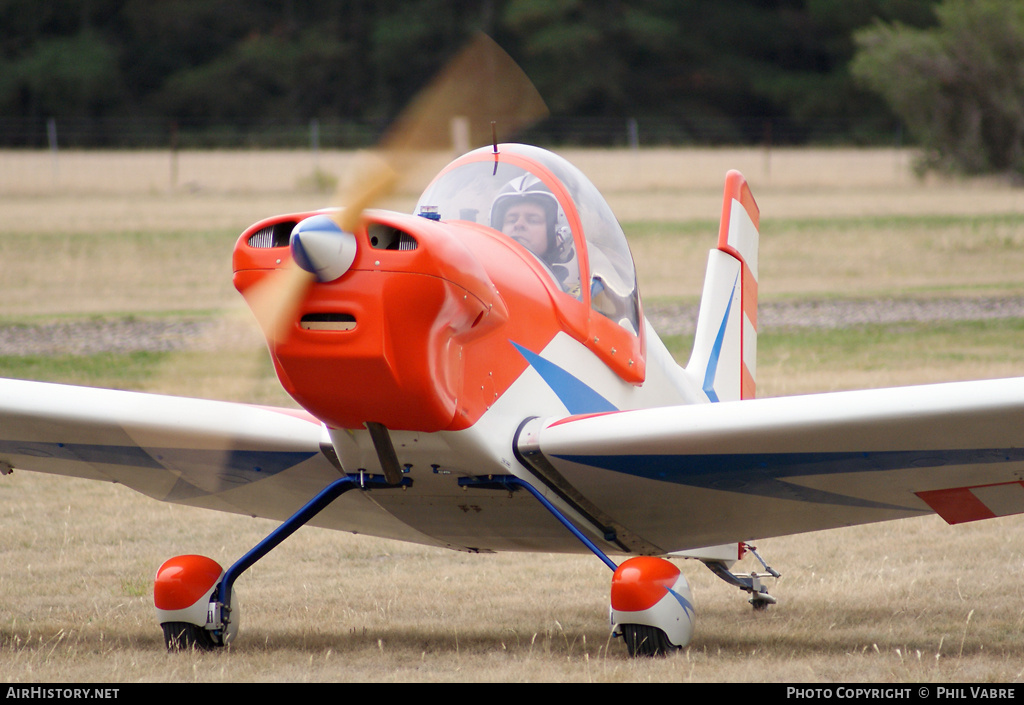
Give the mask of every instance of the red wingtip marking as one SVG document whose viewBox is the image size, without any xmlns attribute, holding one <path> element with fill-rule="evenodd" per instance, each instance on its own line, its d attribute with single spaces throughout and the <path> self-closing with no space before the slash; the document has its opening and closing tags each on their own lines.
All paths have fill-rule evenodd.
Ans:
<svg viewBox="0 0 1024 705">
<path fill-rule="evenodd" d="M 993 518 L 997 515 L 987 508 L 971 491 L 970 487 L 918 492 L 917 496 L 921 499 L 941 517 L 950 524 L 955 524 Z"/>
</svg>

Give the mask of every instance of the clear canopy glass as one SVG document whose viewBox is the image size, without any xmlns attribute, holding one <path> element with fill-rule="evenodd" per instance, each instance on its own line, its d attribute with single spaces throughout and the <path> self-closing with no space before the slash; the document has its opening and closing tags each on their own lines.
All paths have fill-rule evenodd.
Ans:
<svg viewBox="0 0 1024 705">
<path fill-rule="evenodd" d="M 640 329 L 640 310 L 634 263 L 621 227 L 602 195 L 583 173 L 563 158 L 536 146 L 499 144 L 497 160 L 491 147 L 482 148 L 457 160 L 431 184 L 419 199 L 415 212 L 445 221 L 460 220 L 483 224 L 502 232 L 508 196 L 513 193 L 523 197 L 554 196 L 559 208 L 550 216 L 548 237 L 551 244 L 545 254 L 535 253 L 548 269 L 562 290 L 583 301 L 581 282 L 588 282 L 591 307 L 635 335 Z M 587 266 L 581 268 L 577 248 L 585 247 Z"/>
</svg>

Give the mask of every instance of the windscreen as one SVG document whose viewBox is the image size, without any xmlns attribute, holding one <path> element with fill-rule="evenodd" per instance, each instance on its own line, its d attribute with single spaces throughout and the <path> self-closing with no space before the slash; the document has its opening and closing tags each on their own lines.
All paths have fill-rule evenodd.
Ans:
<svg viewBox="0 0 1024 705">
<path fill-rule="evenodd" d="M 498 159 L 472 160 L 473 156 L 491 152 L 491 148 L 483 148 L 465 157 L 466 163 L 448 170 L 425 191 L 418 202 L 416 212 L 443 220 L 462 220 L 483 224 L 513 235 L 506 229 L 507 203 L 519 198 L 545 202 L 544 193 L 552 194 L 542 181 L 543 171 L 558 181 L 569 197 L 569 202 L 560 201 L 556 212 L 549 216 L 546 248 L 528 247 L 548 268 L 563 290 L 581 300 L 581 275 L 575 248 L 585 242 L 590 271 L 581 273 L 590 293 L 592 308 L 634 334 L 639 332 L 639 301 L 634 264 L 623 231 L 607 203 L 593 184 L 576 168 L 564 159 L 545 150 L 524 145 L 499 145 Z M 520 155 L 541 165 L 537 173 L 500 159 L 503 152 Z M 573 234 L 568 226 L 574 219 L 565 212 L 576 213 L 583 232 Z"/>
</svg>

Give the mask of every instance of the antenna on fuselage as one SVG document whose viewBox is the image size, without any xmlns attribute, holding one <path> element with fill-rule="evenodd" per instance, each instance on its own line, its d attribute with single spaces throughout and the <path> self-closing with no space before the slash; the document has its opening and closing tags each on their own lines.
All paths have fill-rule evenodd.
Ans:
<svg viewBox="0 0 1024 705">
<path fill-rule="evenodd" d="M 492 140 L 494 160 L 494 168 L 492 174 L 492 176 L 496 175 L 498 164 L 499 153 L 498 147 L 496 129 L 496 121 L 491 120 L 492 136 Z"/>
</svg>

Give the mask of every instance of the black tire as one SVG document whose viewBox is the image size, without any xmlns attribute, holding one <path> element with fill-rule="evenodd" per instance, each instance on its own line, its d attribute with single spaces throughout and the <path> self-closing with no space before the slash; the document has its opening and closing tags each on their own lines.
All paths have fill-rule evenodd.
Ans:
<svg viewBox="0 0 1024 705">
<path fill-rule="evenodd" d="M 175 622 L 161 623 L 166 649 L 171 652 L 188 650 L 211 651 L 218 647 L 209 631 L 192 623 Z"/>
<path fill-rule="evenodd" d="M 678 648 L 669 641 L 664 631 L 652 626 L 635 624 L 621 624 L 622 633 L 626 643 L 628 652 L 631 657 L 643 656 L 647 657 L 664 656 Z"/>
</svg>

